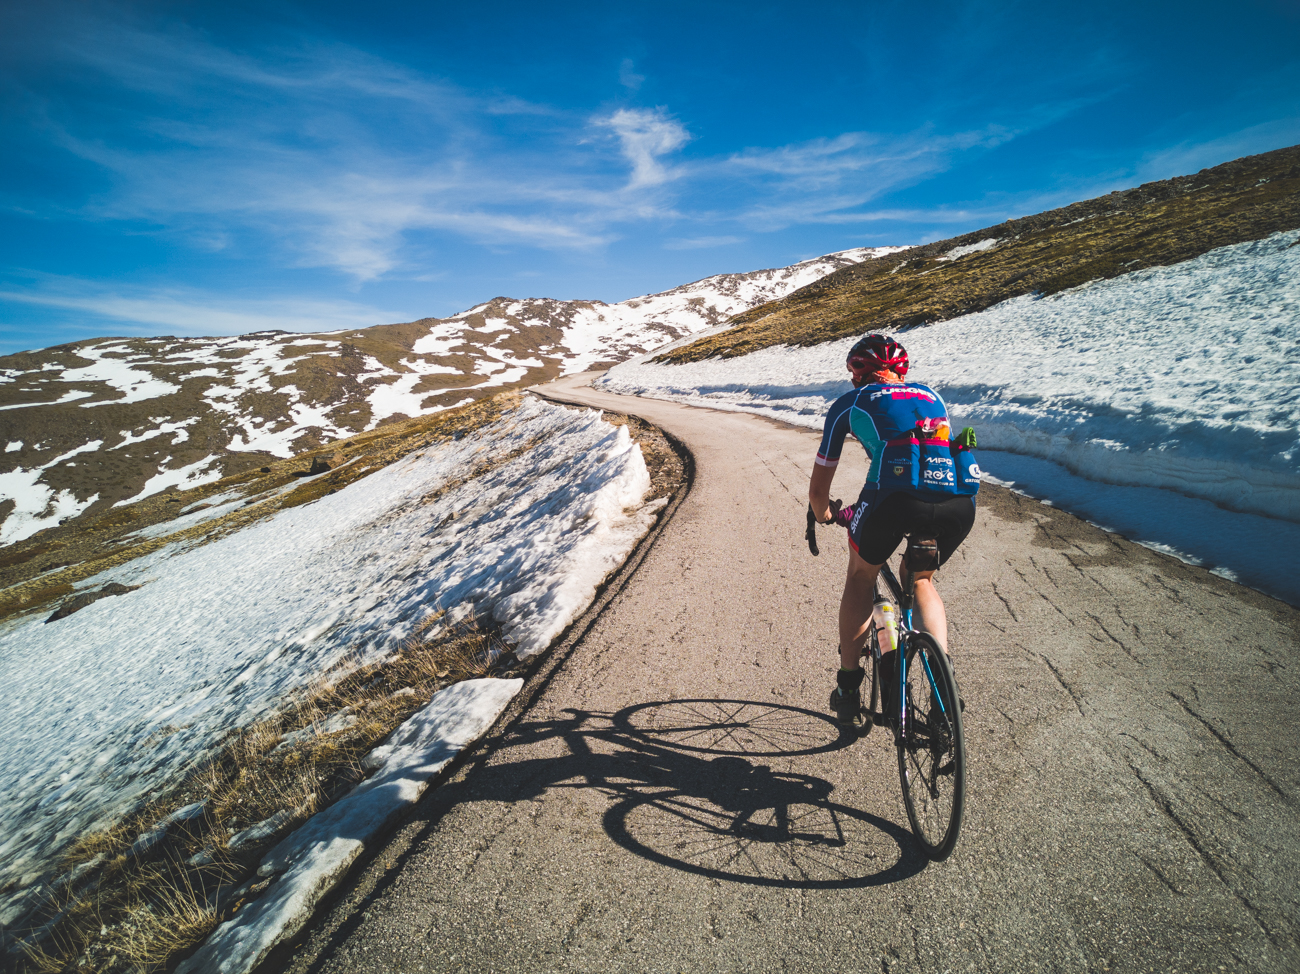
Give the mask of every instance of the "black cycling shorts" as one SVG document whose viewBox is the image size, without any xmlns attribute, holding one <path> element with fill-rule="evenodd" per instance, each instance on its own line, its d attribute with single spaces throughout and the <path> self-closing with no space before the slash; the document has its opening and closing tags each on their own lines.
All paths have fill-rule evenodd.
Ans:
<svg viewBox="0 0 1300 974">
<path fill-rule="evenodd" d="M 970 496 L 952 496 L 932 501 L 901 491 L 887 497 L 856 525 L 856 530 L 850 532 L 850 544 L 863 560 L 872 565 L 883 564 L 897 547 L 905 535 L 911 533 L 918 537 L 933 537 L 937 539 L 942 566 L 971 531 L 975 516 L 974 498 Z"/>
</svg>

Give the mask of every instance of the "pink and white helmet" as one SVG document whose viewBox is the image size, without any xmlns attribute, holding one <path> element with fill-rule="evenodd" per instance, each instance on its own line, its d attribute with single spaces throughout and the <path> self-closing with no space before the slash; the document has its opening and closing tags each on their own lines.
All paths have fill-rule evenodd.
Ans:
<svg viewBox="0 0 1300 974">
<path fill-rule="evenodd" d="M 857 342 L 850 351 L 847 358 L 847 366 L 853 375 L 855 385 L 861 384 L 867 375 L 884 370 L 892 371 L 901 377 L 905 377 L 909 367 L 908 355 L 904 347 L 889 337 L 881 334 L 872 334 L 866 336 Z"/>
</svg>

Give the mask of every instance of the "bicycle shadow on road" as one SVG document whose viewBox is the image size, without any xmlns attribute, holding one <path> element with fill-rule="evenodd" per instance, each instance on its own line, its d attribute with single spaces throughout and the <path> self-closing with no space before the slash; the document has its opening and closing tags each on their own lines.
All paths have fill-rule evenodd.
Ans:
<svg viewBox="0 0 1300 974">
<path fill-rule="evenodd" d="M 759 759 L 817 754 L 844 748 L 856 740 L 823 714 L 794 707 L 741 700 L 681 700 L 639 704 L 610 715 L 569 709 L 562 718 L 516 724 L 490 766 L 478 768 L 461 788 L 470 794 L 443 794 L 443 801 L 530 801 L 555 788 L 597 790 L 611 801 L 602 821 L 605 832 L 618 846 L 664 866 L 720 880 L 770 887 L 805 889 L 861 888 L 892 883 L 917 874 L 927 863 L 908 830 L 883 818 L 831 800 L 835 785 L 814 775 L 776 771 Z M 508 751 L 548 741 L 563 743 L 567 752 L 558 757 L 509 761 Z"/>
</svg>

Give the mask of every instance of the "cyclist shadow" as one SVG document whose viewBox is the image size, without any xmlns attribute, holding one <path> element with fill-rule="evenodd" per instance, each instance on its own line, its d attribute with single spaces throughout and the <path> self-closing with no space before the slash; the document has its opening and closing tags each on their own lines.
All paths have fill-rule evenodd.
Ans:
<svg viewBox="0 0 1300 974">
<path fill-rule="evenodd" d="M 652 861 L 695 874 L 752 885 L 788 888 L 860 888 L 896 882 L 918 873 L 928 862 L 905 827 L 833 800 L 834 784 L 814 775 L 775 771 L 760 759 L 822 753 L 843 748 L 855 740 L 824 715 L 793 707 L 735 700 L 687 700 L 640 704 L 609 715 L 569 709 L 562 718 L 517 724 L 504 745 L 509 748 L 559 739 L 567 752 L 560 756 L 497 764 L 474 775 L 474 798 L 525 801 L 553 788 L 597 789 L 611 802 L 602 819 L 606 834 L 619 846 Z"/>
</svg>

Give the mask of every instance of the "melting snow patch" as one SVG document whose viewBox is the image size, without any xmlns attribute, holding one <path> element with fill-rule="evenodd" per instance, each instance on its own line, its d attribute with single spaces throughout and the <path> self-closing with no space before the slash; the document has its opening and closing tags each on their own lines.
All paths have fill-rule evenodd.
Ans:
<svg viewBox="0 0 1300 974">
<path fill-rule="evenodd" d="M 141 357 L 137 356 L 134 362 L 127 358 L 106 358 L 108 352 L 126 352 L 126 346 L 111 343 L 94 346 L 79 346 L 76 351 L 78 356 L 92 361 L 91 365 L 79 368 L 65 368 L 59 378 L 63 382 L 103 382 L 123 394 L 120 398 L 104 399 L 96 402 L 83 404 L 83 409 L 104 403 L 127 404 L 167 395 L 179 391 L 180 387 L 158 378 L 146 371 L 133 368 L 133 364 L 142 364 Z"/>
<path fill-rule="evenodd" d="M 424 407 L 423 401 L 443 390 L 434 388 L 419 392 L 414 391 L 426 375 L 445 374 L 462 374 L 460 369 L 424 362 L 417 359 L 404 359 L 401 364 L 411 371 L 397 374 L 392 382 L 376 384 L 368 399 L 371 409 L 371 419 L 367 429 L 373 429 L 390 416 L 401 414 L 412 417 L 438 412 L 448 407 L 444 406 Z M 381 370 L 387 371 L 381 364 L 372 359 L 367 359 Z"/>
<path fill-rule="evenodd" d="M 183 489 L 188 489 L 218 480 L 222 475 L 220 465 L 214 465 L 218 458 L 214 454 L 175 469 L 162 467 L 157 474 L 150 478 L 140 492 L 133 496 L 117 502 L 114 507 L 136 502 L 146 497 L 174 486 Z M 169 456 L 162 464 L 171 461 Z"/>
<path fill-rule="evenodd" d="M 969 254 L 988 250 L 994 248 L 1000 241 L 995 238 L 987 238 L 976 243 L 957 247 L 940 256 L 938 260 L 954 260 Z"/>
<path fill-rule="evenodd" d="M 56 491 L 39 480 L 45 470 L 67 461 L 72 457 L 82 453 L 94 453 L 102 444 L 103 440 L 93 440 L 38 467 L 27 469 L 20 467 L 0 475 L 0 498 L 12 499 L 16 505 L 0 524 L 0 545 L 11 544 L 25 539 L 45 528 L 53 526 L 63 519 L 77 516 L 97 500 L 98 493 L 80 501 L 70 490 Z"/>
<path fill-rule="evenodd" d="M 128 430 L 121 433 L 122 440 L 114 445 L 111 449 L 120 449 L 131 444 L 144 441 L 165 434 L 173 434 L 172 445 L 176 445 L 184 442 L 188 439 L 188 432 L 185 428 L 199 421 L 199 416 L 173 423 L 166 422 L 156 417 L 150 417 L 150 422 L 158 424 L 154 427 L 148 428 L 141 434 L 137 435 Z"/>
<path fill-rule="evenodd" d="M 259 876 L 276 878 L 265 893 L 216 930 L 205 944 L 178 968 L 177 974 L 231 974 L 251 970 L 278 942 L 300 930 L 319 901 L 336 884 L 372 838 L 380 834 L 419 799 L 431 780 L 455 755 L 487 731 L 523 685 L 523 680 L 478 679 L 462 682 L 440 691 L 366 759 L 369 765 L 379 769 L 341 801 L 317 815 L 274 847 L 259 867 Z"/>
<path fill-rule="evenodd" d="M 38 403 L 34 402 L 13 404 L 4 406 L 0 406 L 0 410 L 8 410 L 25 408 L 37 406 L 59 405 L 93 396 L 93 392 L 82 390 L 72 390 L 67 392 L 59 399 L 53 402 L 45 403 Z"/>
</svg>

